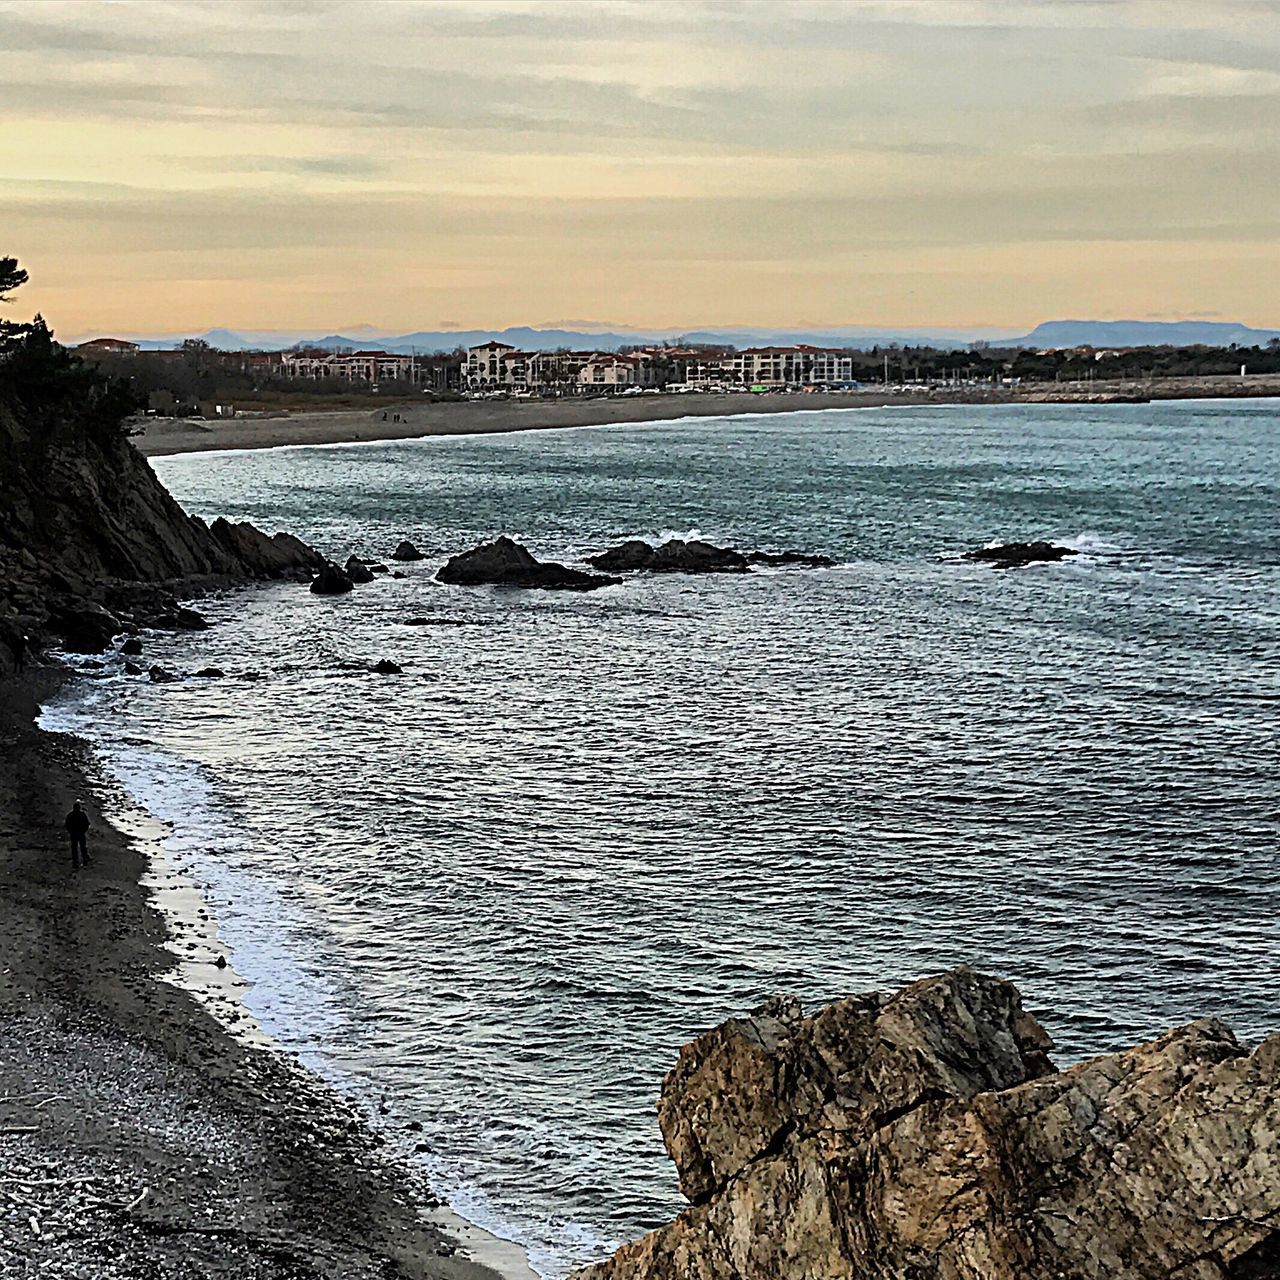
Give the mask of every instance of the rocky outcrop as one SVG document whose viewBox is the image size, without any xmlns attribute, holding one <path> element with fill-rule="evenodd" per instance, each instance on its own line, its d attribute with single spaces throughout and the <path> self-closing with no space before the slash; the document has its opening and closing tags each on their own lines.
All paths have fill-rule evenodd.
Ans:
<svg viewBox="0 0 1280 1280">
<path fill-rule="evenodd" d="M 782 567 L 832 567 L 835 562 L 829 557 L 796 551 L 768 552 L 758 550 L 746 553 L 696 540 L 671 539 L 656 547 L 642 540 L 634 539 L 586 559 L 593 567 L 612 572 L 689 573 L 746 573 L 754 565 Z"/>
<path fill-rule="evenodd" d="M 1038 562 L 1053 562 L 1078 554 L 1075 549 L 1042 541 L 1007 544 L 977 549 L 963 554 L 962 559 L 991 563 L 995 569 L 1006 569 L 1015 568 Z"/>
<path fill-rule="evenodd" d="M 656 573 L 675 573 L 746 572 L 748 568 L 747 558 L 741 553 L 697 540 L 671 539 L 656 548 L 643 540 L 631 540 L 609 550 L 587 558 L 587 562 L 597 568 L 611 572 L 642 571 Z"/>
<path fill-rule="evenodd" d="M 345 573 L 352 583 L 359 585 L 374 582 L 374 575 L 370 568 L 361 560 L 353 554 L 348 559 L 343 568 Z"/>
<path fill-rule="evenodd" d="M 1009 983 L 962 968 L 912 984 L 897 994 L 854 996 L 805 1019 L 796 1001 L 775 1000 L 747 1018 L 731 1020 L 684 1048 L 663 1086 L 658 1121 L 690 1206 L 675 1221 L 578 1274 L 577 1280 L 1133 1280 L 1262 1280 L 1280 1267 L 1280 1035 L 1248 1053 L 1217 1020 L 1196 1021 L 1143 1046 L 1056 1072 L 1047 1056 L 1051 1041 Z"/>
<path fill-rule="evenodd" d="M 145 614 L 177 609 L 175 596 L 246 579 L 304 575 L 320 558 L 294 537 L 265 535 L 250 525 L 217 520 L 210 526 L 182 511 L 129 440 L 124 420 L 133 406 L 132 393 L 80 364 L 41 331 L 0 359 L 0 634 L 18 630 L 31 636 L 34 650 L 54 640 L 84 651 L 105 646 L 120 630 L 135 629 Z M 11 644 L 0 644 L 0 673 L 17 658 Z M 103 608 L 116 620 L 114 629 L 98 614 Z"/>
<path fill-rule="evenodd" d="M 572 590 L 590 590 L 620 583 L 618 578 L 585 572 L 552 562 L 540 562 L 525 548 L 508 537 L 502 536 L 472 550 L 452 557 L 436 574 L 438 581 L 448 584 L 469 586 L 494 585 L 527 588 Z"/>
<path fill-rule="evenodd" d="M 319 595 L 336 595 L 348 593 L 353 589 L 352 580 L 342 568 L 330 561 L 323 561 L 318 572 L 310 585 L 311 593 Z"/>
<path fill-rule="evenodd" d="M 403 562 L 411 562 L 420 561 L 426 557 L 409 540 L 402 540 L 391 554 L 391 560 Z"/>
<path fill-rule="evenodd" d="M 747 553 L 746 558 L 750 564 L 758 564 L 770 567 L 828 568 L 835 567 L 836 562 L 833 558 L 820 554 L 806 553 L 794 550 L 779 552 L 769 552 L 757 550 Z"/>
</svg>

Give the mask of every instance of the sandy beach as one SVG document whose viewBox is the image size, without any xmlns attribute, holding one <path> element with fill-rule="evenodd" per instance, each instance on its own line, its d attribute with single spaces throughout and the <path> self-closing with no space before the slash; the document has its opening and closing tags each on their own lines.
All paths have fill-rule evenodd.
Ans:
<svg viewBox="0 0 1280 1280">
<path fill-rule="evenodd" d="M 171 982 L 179 966 L 174 953 L 190 952 L 183 969 L 206 967 L 214 984 L 219 974 L 194 918 L 185 928 L 163 918 L 142 882 L 152 866 L 144 848 L 102 819 L 117 802 L 79 740 L 36 728 L 37 701 L 55 691 L 62 673 L 46 667 L 30 677 L 0 680 L 0 1057 L 0 1271 L 7 1277 L 234 1277 L 238 1280 L 295 1280 L 302 1276 L 350 1280 L 491 1280 L 532 1276 L 512 1250 L 455 1220 L 394 1155 L 396 1119 L 387 1115 L 379 1132 L 327 1085 L 260 1041 L 227 1030 L 243 1013 L 216 1018 L 191 991 Z M 83 798 L 92 816 L 91 867 L 73 872 L 60 823 L 73 798 Z M 495 1270 L 467 1258 L 492 1260 Z"/>
<path fill-rule="evenodd" d="M 133 442 L 144 455 L 155 456 L 219 450 L 331 444 L 676 420 L 682 418 L 788 413 L 804 411 L 951 404 L 1058 403 L 1101 403 L 1141 399 L 1230 398 L 1280 395 L 1280 378 L 1182 378 L 1151 382 L 1098 383 L 1085 388 L 1036 383 L 1017 388 L 988 387 L 940 389 L 928 394 L 895 394 L 874 390 L 837 393 L 696 394 L 530 401 L 463 401 L 432 403 L 396 402 L 367 409 L 303 409 L 276 416 L 205 419 L 149 419 Z"/>
</svg>

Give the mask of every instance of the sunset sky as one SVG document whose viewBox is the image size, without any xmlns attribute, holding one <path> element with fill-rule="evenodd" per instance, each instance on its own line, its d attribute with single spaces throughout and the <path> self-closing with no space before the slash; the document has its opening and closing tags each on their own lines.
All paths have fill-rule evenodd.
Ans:
<svg viewBox="0 0 1280 1280">
<path fill-rule="evenodd" d="M 460 3 L 411 2 L 19 3 L 0 0 L 0 254 L 17 254 L 33 275 L 12 313 L 42 310 L 62 335 L 195 332 L 212 326 L 338 330 L 364 321 L 391 330 L 574 322 L 678 329 L 708 325 L 997 327 L 1013 333 L 1050 317 L 1219 318 L 1280 327 L 1280 2 L 935 0 L 765 4 L 654 0 Z"/>
</svg>

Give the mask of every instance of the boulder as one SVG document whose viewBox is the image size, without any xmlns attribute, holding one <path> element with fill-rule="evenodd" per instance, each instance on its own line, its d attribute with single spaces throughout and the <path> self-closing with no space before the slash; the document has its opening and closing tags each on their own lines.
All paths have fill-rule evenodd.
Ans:
<svg viewBox="0 0 1280 1280">
<path fill-rule="evenodd" d="M 387 565 L 376 561 L 364 560 L 362 562 L 372 574 L 388 574 L 389 570 Z"/>
<path fill-rule="evenodd" d="M 201 678 L 222 678 L 226 675 L 224 671 L 214 666 L 210 666 L 195 672 L 195 676 Z"/>
<path fill-rule="evenodd" d="M 74 598 L 57 604 L 50 609 L 50 629 L 61 638 L 64 648 L 72 652 L 88 654 L 98 653 L 108 648 L 114 636 L 121 632 L 123 625 L 116 616 L 94 601 L 81 598 Z"/>
<path fill-rule="evenodd" d="M 153 665 L 149 671 L 149 677 L 152 683 L 169 683 L 178 681 L 180 677 L 164 668 L 158 665 Z"/>
<path fill-rule="evenodd" d="M 405 562 L 420 561 L 426 557 L 408 540 L 402 540 L 392 553 L 390 559 Z"/>
<path fill-rule="evenodd" d="M 374 575 L 362 560 L 352 554 L 347 561 L 344 567 L 344 572 L 353 584 L 364 584 L 374 581 Z"/>
<path fill-rule="evenodd" d="M 1026 543 L 1021 542 L 982 548 L 964 553 L 962 559 L 992 563 L 993 568 L 1002 569 L 1022 567 L 1030 563 L 1058 561 L 1078 553 L 1075 549 L 1050 543 L 1046 541 L 1034 541 Z"/>
<path fill-rule="evenodd" d="M 187 608 L 179 608 L 175 616 L 177 629 L 191 631 L 199 631 L 208 629 L 210 625 L 204 617 L 194 610 Z"/>
<path fill-rule="evenodd" d="M 324 595 L 335 595 L 350 592 L 353 588 L 352 580 L 342 568 L 330 561 L 324 561 L 310 585 L 310 591 L 315 594 Z"/>
<path fill-rule="evenodd" d="M 795 1000 L 778 999 L 687 1044 L 663 1084 L 658 1121 L 690 1206 L 671 1223 L 577 1274 L 577 1280 L 852 1280 L 1062 1280 L 1258 1280 L 1275 1274 L 1280 1254 L 1280 1034 L 1250 1053 L 1216 1019 L 1194 1022 L 1135 1049 L 1095 1059 L 1058 1073 L 1047 1058 L 1051 1041 L 1010 984 L 961 967 L 896 993 L 856 996 L 805 1017 Z"/>
<path fill-rule="evenodd" d="M 119 650 L 122 655 L 129 656 L 137 656 L 142 654 L 143 650 L 143 646 L 141 640 L 135 636 L 131 636 L 122 643 Z"/>
<path fill-rule="evenodd" d="M 748 557 L 732 549 L 718 547 L 700 540 L 671 539 L 656 548 L 641 540 L 631 540 L 609 550 L 586 559 L 594 567 L 610 572 L 641 571 L 657 573 L 675 573 L 748 572 Z"/>
<path fill-rule="evenodd" d="M 141 666 L 131 661 L 125 661 L 124 666 L 124 671 L 130 675 L 142 675 L 143 669 Z"/>
<path fill-rule="evenodd" d="M 402 674 L 403 670 L 401 666 L 391 660 L 385 659 L 381 659 L 371 669 L 374 673 L 383 675 Z"/>
<path fill-rule="evenodd" d="M 473 550 L 451 557 L 437 574 L 437 580 L 445 584 L 470 586 L 491 585 L 546 589 L 589 590 L 620 583 L 619 578 L 589 573 L 552 562 L 543 563 L 536 560 L 528 550 L 508 537 L 502 536 Z"/>
</svg>

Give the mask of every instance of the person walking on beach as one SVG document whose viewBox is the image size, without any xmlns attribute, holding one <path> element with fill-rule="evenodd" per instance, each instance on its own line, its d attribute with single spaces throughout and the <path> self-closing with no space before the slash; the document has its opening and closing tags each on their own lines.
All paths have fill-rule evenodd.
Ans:
<svg viewBox="0 0 1280 1280">
<path fill-rule="evenodd" d="M 81 865 L 88 866 L 91 862 L 87 849 L 86 835 L 90 824 L 88 816 L 83 809 L 81 803 L 78 799 L 64 821 L 70 837 L 73 869 L 79 869 Z"/>
<path fill-rule="evenodd" d="M 29 641 L 27 635 L 19 630 L 16 634 L 13 644 L 13 653 L 15 672 L 20 673 L 25 672 L 27 651 Z"/>
</svg>

